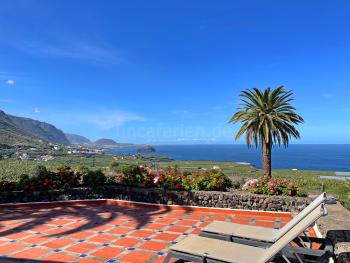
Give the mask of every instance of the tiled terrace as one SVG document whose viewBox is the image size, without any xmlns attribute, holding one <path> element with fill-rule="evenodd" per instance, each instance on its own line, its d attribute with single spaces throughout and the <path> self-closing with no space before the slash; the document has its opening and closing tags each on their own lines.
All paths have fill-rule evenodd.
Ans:
<svg viewBox="0 0 350 263">
<path fill-rule="evenodd" d="M 193 208 L 187 207 L 155 206 L 149 206 L 121 201 L 102 200 L 91 202 L 80 202 L 52 203 L 50 207 L 42 204 L 28 207 L 19 206 L 15 207 L 7 206 L 0 207 L 0 262 L 16 262 L 20 261 L 31 262 L 80 262 L 84 263 L 101 262 L 162 262 L 167 252 L 168 247 L 184 238 L 190 234 L 198 234 L 205 225 L 214 220 L 218 220 L 269 227 L 280 227 L 290 219 L 290 215 L 285 213 L 274 213 Z"/>
</svg>

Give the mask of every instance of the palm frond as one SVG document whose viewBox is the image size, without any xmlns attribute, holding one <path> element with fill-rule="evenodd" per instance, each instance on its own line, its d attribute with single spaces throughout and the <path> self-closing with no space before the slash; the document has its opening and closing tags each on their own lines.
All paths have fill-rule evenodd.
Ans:
<svg viewBox="0 0 350 263">
<path fill-rule="evenodd" d="M 246 142 L 250 148 L 253 144 L 256 148 L 263 142 L 269 142 L 278 146 L 279 147 L 282 145 L 287 147 L 292 138 L 300 139 L 300 135 L 296 127 L 297 125 L 304 122 L 303 118 L 296 113 L 296 109 L 292 106 L 291 102 L 294 100 L 292 91 L 287 91 L 282 85 L 274 89 L 268 88 L 262 91 L 256 88 L 245 90 L 240 93 L 241 100 L 238 109 L 228 122 L 234 124 L 240 122 L 242 124 L 235 137 L 236 141 L 245 134 Z"/>
</svg>

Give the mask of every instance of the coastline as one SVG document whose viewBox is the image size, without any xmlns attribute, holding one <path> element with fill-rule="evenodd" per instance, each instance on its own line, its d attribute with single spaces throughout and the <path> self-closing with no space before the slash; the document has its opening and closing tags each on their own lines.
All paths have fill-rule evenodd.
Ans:
<svg viewBox="0 0 350 263">
<path fill-rule="evenodd" d="M 311 171 L 326 171 L 332 173 L 332 175 L 336 172 L 350 172 L 350 144 L 292 144 L 286 149 L 282 148 L 273 150 L 272 161 L 274 169 L 285 170 L 291 170 L 293 169 Z M 170 158 L 179 161 L 195 161 L 230 162 L 246 164 L 256 168 L 261 168 L 261 156 L 260 149 L 248 149 L 246 145 L 238 144 L 230 144 L 211 145 L 207 144 L 205 145 L 152 145 L 156 151 L 149 153 L 142 153 L 143 156 L 158 155 Z M 126 154 L 137 155 L 137 146 L 132 147 L 126 147 L 109 149 L 109 153 L 114 154 Z"/>
</svg>

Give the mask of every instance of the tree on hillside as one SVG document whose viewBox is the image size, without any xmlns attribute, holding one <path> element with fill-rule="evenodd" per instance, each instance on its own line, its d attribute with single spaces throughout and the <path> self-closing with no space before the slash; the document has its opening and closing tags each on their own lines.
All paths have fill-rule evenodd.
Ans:
<svg viewBox="0 0 350 263">
<path fill-rule="evenodd" d="M 286 91 L 284 87 L 280 86 L 275 89 L 267 88 L 263 91 L 256 88 L 242 91 L 240 95 L 241 99 L 237 112 L 233 115 L 229 122 L 234 124 L 238 122 L 242 124 L 236 135 L 235 139 L 237 140 L 245 133 L 246 144 L 250 147 L 253 145 L 257 148 L 261 145 L 262 151 L 263 171 L 265 176 L 271 176 L 271 156 L 272 146 L 274 145 L 287 147 L 291 138 L 299 139 L 300 135 L 295 126 L 304 121 L 302 117 L 296 113 L 295 108 L 290 104 L 293 100 L 293 95 L 292 91 Z"/>
</svg>

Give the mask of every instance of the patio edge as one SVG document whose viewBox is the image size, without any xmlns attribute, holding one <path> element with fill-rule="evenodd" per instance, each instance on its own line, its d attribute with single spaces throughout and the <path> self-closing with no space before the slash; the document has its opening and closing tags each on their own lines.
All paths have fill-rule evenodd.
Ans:
<svg viewBox="0 0 350 263">
<path fill-rule="evenodd" d="M 60 201 L 38 202 L 16 203 L 12 203 L 0 204 L 0 209 L 10 209 L 33 208 L 47 208 L 56 207 L 60 205 L 105 205 L 114 205 L 127 207 L 144 208 L 157 208 L 162 210 L 175 211 L 207 212 L 213 212 L 223 214 L 228 214 L 232 213 L 237 214 L 245 214 L 265 216 L 276 216 L 290 219 L 292 216 L 290 212 L 267 211 L 259 210 L 234 209 L 226 208 L 217 208 L 211 207 L 193 206 L 171 205 L 149 203 L 141 202 L 129 201 L 117 199 L 96 199 L 92 200 L 74 200 Z"/>
</svg>

